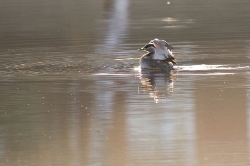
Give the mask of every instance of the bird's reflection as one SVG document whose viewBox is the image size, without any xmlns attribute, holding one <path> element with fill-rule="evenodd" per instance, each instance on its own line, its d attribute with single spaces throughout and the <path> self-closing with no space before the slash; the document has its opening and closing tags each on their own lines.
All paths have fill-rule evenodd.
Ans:
<svg viewBox="0 0 250 166">
<path fill-rule="evenodd" d="M 152 97 L 156 103 L 160 102 L 162 100 L 167 99 L 170 94 L 173 93 L 174 89 L 174 78 L 173 71 L 171 71 L 167 73 L 162 73 L 153 71 L 143 70 L 141 73 L 139 78 L 141 82 L 141 86 L 137 89 L 139 89 L 139 93 L 143 91 L 149 93 L 150 97 Z"/>
</svg>

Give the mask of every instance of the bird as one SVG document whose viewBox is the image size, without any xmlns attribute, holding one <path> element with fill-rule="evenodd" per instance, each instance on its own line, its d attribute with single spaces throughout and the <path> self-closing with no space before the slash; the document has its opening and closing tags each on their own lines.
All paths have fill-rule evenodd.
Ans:
<svg viewBox="0 0 250 166">
<path fill-rule="evenodd" d="M 149 41 L 150 42 L 143 47 L 137 50 L 142 50 L 148 52 L 142 56 L 139 61 L 141 69 L 146 69 L 169 70 L 173 69 L 173 66 L 177 64 L 174 56 L 172 52 L 173 48 L 171 45 L 164 40 L 161 40 L 157 38 L 154 39 Z"/>
</svg>

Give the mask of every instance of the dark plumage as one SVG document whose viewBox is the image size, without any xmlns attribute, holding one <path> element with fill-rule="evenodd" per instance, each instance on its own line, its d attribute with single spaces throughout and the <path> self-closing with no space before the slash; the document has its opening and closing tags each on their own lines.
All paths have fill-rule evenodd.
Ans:
<svg viewBox="0 0 250 166">
<path fill-rule="evenodd" d="M 143 47 L 137 50 L 142 50 L 150 52 L 154 52 L 155 51 L 155 47 L 154 44 L 150 43 L 147 44 Z"/>
</svg>

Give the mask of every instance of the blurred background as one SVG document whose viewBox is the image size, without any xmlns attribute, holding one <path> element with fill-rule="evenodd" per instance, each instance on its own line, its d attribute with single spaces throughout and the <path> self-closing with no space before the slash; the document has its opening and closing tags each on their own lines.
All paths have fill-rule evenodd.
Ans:
<svg viewBox="0 0 250 166">
<path fill-rule="evenodd" d="M 246 166 L 250 164 L 250 91 L 249 82 L 250 28 L 249 0 L 153 0 L 94 0 L 90 1 L 84 0 L 36 0 L 10 1 L 3 0 L 0 6 L 0 122 L 0 165 L 21 166 L 65 166 L 133 165 L 212 166 Z M 163 39 L 171 44 L 180 70 L 166 75 L 141 75 L 136 69 L 139 65 L 138 60 L 144 53 L 136 50 L 155 38 Z"/>
</svg>

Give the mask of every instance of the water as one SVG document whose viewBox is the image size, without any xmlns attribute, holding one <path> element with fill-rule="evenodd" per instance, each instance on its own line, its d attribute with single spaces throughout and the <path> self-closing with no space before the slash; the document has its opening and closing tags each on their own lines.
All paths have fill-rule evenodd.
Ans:
<svg viewBox="0 0 250 166">
<path fill-rule="evenodd" d="M 78 1 L 36 1 L 26 0 L 21 2 L 9 1 L 1 2 L 0 33 L 0 92 L 0 165 L 20 166 L 45 165 L 71 166 L 86 165 L 96 166 L 103 165 L 143 165 L 211 166 L 215 165 L 224 166 L 246 166 L 250 164 L 250 98 L 249 75 L 250 35 L 249 31 L 250 23 L 249 9 L 250 2 L 246 0 L 197 1 L 193 0 L 186 1 L 182 0 L 168 1 L 159 0 L 151 1 L 128 0 Z M 137 71 L 139 58 L 143 53 L 136 50 L 154 38 L 166 39 L 174 48 L 173 52 L 178 62 L 177 70 L 169 74 L 141 74 Z"/>
</svg>

